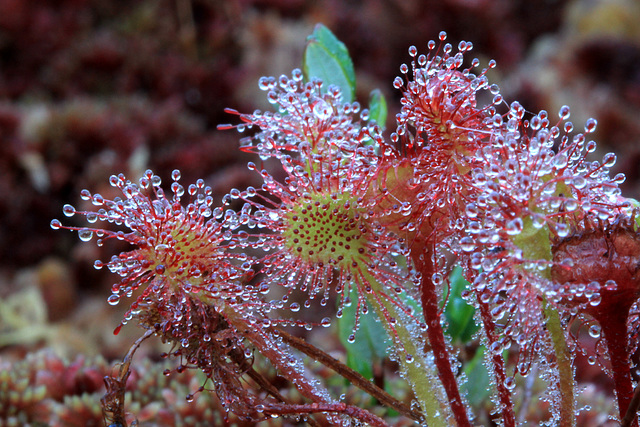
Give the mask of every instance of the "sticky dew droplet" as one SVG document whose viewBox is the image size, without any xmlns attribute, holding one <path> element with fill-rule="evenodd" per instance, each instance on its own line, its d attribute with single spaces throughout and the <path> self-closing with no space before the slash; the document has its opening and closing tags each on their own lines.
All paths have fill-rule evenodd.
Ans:
<svg viewBox="0 0 640 427">
<path fill-rule="evenodd" d="M 514 390 L 516 386 L 516 382 L 514 378 L 515 377 L 507 377 L 504 381 L 504 386 L 509 390 Z"/>
<path fill-rule="evenodd" d="M 314 104 L 312 109 L 314 114 L 319 120 L 323 121 L 328 119 L 332 116 L 333 112 L 331 105 L 322 99 L 318 99 Z"/>
<path fill-rule="evenodd" d="M 93 231 L 90 229 L 82 229 L 78 231 L 78 236 L 81 241 L 86 242 L 90 241 L 92 239 L 93 235 Z"/>
<path fill-rule="evenodd" d="M 75 215 L 76 211 L 76 210 L 73 206 L 69 204 L 65 204 L 63 207 L 63 214 L 68 217 L 71 217 Z"/>
</svg>

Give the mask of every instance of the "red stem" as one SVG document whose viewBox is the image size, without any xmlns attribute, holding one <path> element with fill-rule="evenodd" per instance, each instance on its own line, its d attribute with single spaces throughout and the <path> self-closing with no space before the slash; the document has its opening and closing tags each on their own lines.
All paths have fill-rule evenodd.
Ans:
<svg viewBox="0 0 640 427">
<path fill-rule="evenodd" d="M 628 311 L 622 309 L 617 310 L 606 310 L 606 316 L 597 316 L 603 318 L 596 318 L 602 329 L 603 337 L 606 341 L 611 367 L 613 372 L 615 389 L 620 413 L 620 419 L 624 417 L 631 402 L 634 393 L 632 385 L 628 349 L 627 326 L 627 321 Z M 638 427 L 638 421 L 636 416 L 629 426 L 633 427 Z"/>
<path fill-rule="evenodd" d="M 455 375 L 453 373 L 448 351 L 441 322 L 441 314 L 438 306 L 439 296 L 435 285 L 432 280 L 432 275 L 434 271 L 430 254 L 426 253 L 423 259 L 420 260 L 418 265 L 422 265 L 421 292 L 421 303 L 426 322 L 428 326 L 427 331 L 428 343 L 425 343 L 425 350 L 430 345 L 433 353 L 438 374 L 446 393 L 456 422 L 459 427 L 471 427 L 465 406 L 461 398 Z"/>
<path fill-rule="evenodd" d="M 276 404 L 265 404 L 263 412 L 266 414 L 280 415 L 293 414 L 311 414 L 324 412 L 329 413 L 341 413 L 364 422 L 368 425 L 375 427 L 389 427 L 382 419 L 371 413 L 361 408 L 341 403 L 334 403 L 290 404 Z"/>
<path fill-rule="evenodd" d="M 510 392 L 505 385 L 506 374 L 503 356 L 494 354 L 492 358 L 493 367 L 496 379 L 496 385 L 502 409 L 502 414 L 503 422 L 505 427 L 515 427 L 516 423 L 514 410 Z M 491 315 L 488 304 L 483 303 L 478 300 L 481 316 L 484 326 L 485 333 L 487 337 L 489 346 L 496 341 L 497 337 L 495 331 L 495 324 Z M 486 351 L 490 351 L 488 348 Z"/>
</svg>

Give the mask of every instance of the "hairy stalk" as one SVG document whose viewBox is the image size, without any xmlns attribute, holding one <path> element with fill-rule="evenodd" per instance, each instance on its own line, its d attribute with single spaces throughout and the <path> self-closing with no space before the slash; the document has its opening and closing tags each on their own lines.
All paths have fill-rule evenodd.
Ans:
<svg viewBox="0 0 640 427">
<path fill-rule="evenodd" d="M 559 315 L 557 310 L 545 304 L 544 313 L 547 320 L 546 325 L 548 331 L 550 335 L 554 350 L 559 376 L 560 411 L 559 416 L 560 427 L 574 427 L 576 424 L 576 406 L 574 390 L 575 386 L 572 364 L 572 356 L 566 341 Z"/>
<path fill-rule="evenodd" d="M 305 376 L 304 369 L 297 362 L 291 363 L 293 357 L 290 351 L 285 350 L 285 344 L 273 339 L 265 333 L 262 329 L 253 327 L 239 314 L 231 308 L 225 307 L 225 317 L 229 323 L 242 333 L 242 336 L 251 342 L 261 354 L 269 360 L 282 376 L 295 385 L 298 391 L 305 397 L 309 399 L 316 404 L 328 404 L 332 403 L 328 393 L 323 393 L 313 381 Z M 316 412 L 324 412 L 321 409 Z"/>
<path fill-rule="evenodd" d="M 421 413 L 412 409 L 377 386 L 357 372 L 347 366 L 323 351 L 301 339 L 292 335 L 281 329 L 277 329 L 277 333 L 282 337 L 284 342 L 295 348 L 308 356 L 330 368 L 346 379 L 352 384 L 371 395 L 384 405 L 394 409 L 403 415 L 416 421 L 422 421 L 423 417 Z"/>
<path fill-rule="evenodd" d="M 367 300 L 376 313 L 385 329 L 393 341 L 396 349 L 398 349 L 397 358 L 405 378 L 410 384 L 423 412 L 426 423 L 431 427 L 444 427 L 450 425 L 449 421 L 453 415 L 445 401 L 446 397 L 442 385 L 438 381 L 437 373 L 432 369 L 433 361 L 428 358 L 423 343 L 418 340 L 420 336 L 417 331 L 410 329 L 413 323 L 402 308 L 397 306 L 390 298 L 386 297 L 384 286 L 376 282 L 373 277 L 369 277 L 369 282 L 372 287 L 372 292 L 366 292 Z M 390 322 L 392 318 L 396 320 L 394 325 Z M 409 354 L 413 359 L 406 358 Z M 417 329 L 417 324 L 413 327 Z"/>
<path fill-rule="evenodd" d="M 414 256 L 414 263 L 420 267 L 421 279 L 420 289 L 422 310 L 427 324 L 426 335 L 428 339 L 424 344 L 425 352 L 429 345 L 434 356 L 439 378 L 444 388 L 454 419 L 459 427 L 471 426 L 467 412 L 467 407 L 461 397 L 456 377 L 453 371 L 441 321 L 441 312 L 439 306 L 439 293 L 431 278 L 435 271 L 431 257 L 434 247 L 427 243 L 414 253 L 422 255 Z M 420 245 L 416 244 L 414 251 Z"/>
<path fill-rule="evenodd" d="M 559 405 L 560 427 L 572 427 L 576 425 L 575 381 L 573 373 L 571 352 L 566 342 L 565 333 L 557 309 L 544 302 L 544 315 L 546 319 L 546 328 L 550 336 L 556 360 L 559 375 L 558 384 L 560 398 Z M 553 259 L 548 227 L 543 227 L 536 230 L 530 218 L 525 218 L 523 231 L 513 241 L 523 251 L 524 258 L 547 260 Z M 547 270 L 540 274 L 546 278 L 551 278 L 551 272 Z"/>
<path fill-rule="evenodd" d="M 255 382 L 260 387 L 275 398 L 285 404 L 290 404 L 284 396 L 280 393 L 276 387 L 272 384 L 261 374 L 255 370 L 250 362 L 246 358 L 239 349 L 235 348 L 229 355 L 232 360 L 237 363 L 241 370 Z M 306 422 L 313 427 L 321 427 L 320 423 L 310 417 Z"/>
<path fill-rule="evenodd" d="M 495 379 L 496 386 L 498 393 L 501 408 L 503 424 L 506 427 L 515 427 L 516 423 L 514 410 L 510 390 L 505 386 L 506 375 L 504 359 L 501 354 L 493 354 L 491 357 Z M 487 338 L 489 346 L 498 339 L 495 332 L 495 324 L 491 315 L 488 304 L 478 301 L 481 316 L 483 323 L 485 334 Z"/>
<path fill-rule="evenodd" d="M 421 299 L 422 307 L 426 322 L 428 327 L 426 333 L 428 340 L 425 346 L 430 345 L 435 358 L 435 363 L 438 371 L 438 375 L 445 389 L 454 418 L 458 426 L 471 426 L 467 413 L 466 407 L 461 398 L 456 378 L 453 372 L 441 322 L 441 314 L 438 304 L 439 300 L 436 288 L 431 278 L 432 270 L 430 267 L 422 270 L 421 293 Z"/>
</svg>

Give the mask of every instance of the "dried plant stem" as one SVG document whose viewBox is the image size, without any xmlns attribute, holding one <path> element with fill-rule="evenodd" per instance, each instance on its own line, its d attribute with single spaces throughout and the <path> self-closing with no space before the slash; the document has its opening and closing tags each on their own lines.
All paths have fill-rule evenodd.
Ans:
<svg viewBox="0 0 640 427">
<path fill-rule="evenodd" d="M 506 427 L 515 427 L 516 423 L 514 410 L 510 392 L 505 384 L 506 376 L 504 358 L 499 354 L 492 354 L 491 359 L 495 376 L 495 381 L 501 407 L 503 425 Z M 495 324 L 491 315 L 488 304 L 478 301 L 480 312 L 489 346 L 494 342 L 498 339 L 495 332 Z"/>
<path fill-rule="evenodd" d="M 550 306 L 545 304 L 544 312 L 547 320 L 546 325 L 548 331 L 550 335 L 556 359 L 559 376 L 559 393 L 560 397 L 559 414 L 559 427 L 575 427 L 576 423 L 576 405 L 574 392 L 575 386 L 572 363 L 572 356 L 566 341 L 560 318 L 557 310 Z"/>
<path fill-rule="evenodd" d="M 105 376 L 104 380 L 107 391 L 105 395 L 101 398 L 102 407 L 105 420 L 110 420 L 112 425 L 119 425 L 123 427 L 127 427 L 125 408 L 125 399 L 126 383 L 130 373 L 130 365 L 134 354 L 142 343 L 145 340 L 155 333 L 153 330 L 147 330 L 144 335 L 137 339 L 128 351 L 125 357 L 119 367 L 117 376 Z"/>
<path fill-rule="evenodd" d="M 323 351 L 301 339 L 290 334 L 278 328 L 278 332 L 285 342 L 308 356 L 330 368 L 356 386 L 378 400 L 381 403 L 416 421 L 421 421 L 423 418 L 422 414 L 412 409 L 383 390 L 352 369 Z"/>
</svg>

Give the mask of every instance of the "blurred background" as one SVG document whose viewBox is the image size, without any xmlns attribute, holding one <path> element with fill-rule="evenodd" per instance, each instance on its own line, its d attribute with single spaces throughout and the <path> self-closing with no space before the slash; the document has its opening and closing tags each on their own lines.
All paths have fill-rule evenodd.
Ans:
<svg viewBox="0 0 640 427">
<path fill-rule="evenodd" d="M 528 111 L 548 110 L 552 119 L 563 104 L 571 106 L 571 119 L 578 130 L 589 116 L 599 120 L 594 138 L 599 144 L 598 158 L 610 150 L 619 155 L 615 171 L 626 173 L 625 196 L 640 198 L 640 4 L 633 0 L 323 0 L 0 0 L 0 363 L 0 369 L 44 347 L 65 358 L 104 356 L 107 360 L 120 359 L 141 331 L 132 325 L 115 338 L 112 333 L 128 304 L 114 308 L 105 303 L 115 276 L 93 269 L 93 259 L 108 260 L 116 250 L 111 243 L 101 248 L 80 242 L 75 234 L 50 229 L 51 218 L 62 218 L 62 206 L 68 202 L 82 210 L 79 192 L 85 188 L 108 197 L 115 196 L 107 177 L 121 172 L 134 181 L 149 167 L 167 181 L 173 168 L 181 169 L 184 186 L 202 177 L 213 187 L 217 201 L 230 189 L 259 184 L 245 166 L 252 157 L 237 150 L 239 136 L 234 131 L 218 131 L 215 126 L 235 120 L 223 111 L 226 106 L 245 112 L 269 107 L 257 83 L 260 76 L 287 74 L 300 66 L 306 38 L 318 22 L 326 24 L 347 46 L 355 63 L 359 100 L 365 105 L 370 91 L 379 87 L 386 96 L 390 112 L 387 128 L 393 130 L 400 94 L 390 84 L 408 58 L 407 47 L 413 44 L 426 53 L 426 43 L 444 29 L 455 46 L 461 40 L 471 41 L 482 65 L 495 58 L 499 67 L 488 74 L 491 82 L 499 84 L 507 103 L 517 99 Z M 71 226 L 76 218 L 66 219 Z"/>
</svg>

